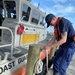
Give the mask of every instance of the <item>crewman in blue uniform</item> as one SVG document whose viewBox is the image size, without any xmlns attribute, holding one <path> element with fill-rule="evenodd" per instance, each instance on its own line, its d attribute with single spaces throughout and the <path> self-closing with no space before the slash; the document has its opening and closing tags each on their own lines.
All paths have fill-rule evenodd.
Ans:
<svg viewBox="0 0 75 75">
<path fill-rule="evenodd" d="M 70 61 L 71 61 L 75 51 L 75 31 L 73 27 L 71 22 L 67 19 L 63 17 L 60 17 L 56 18 L 56 16 L 52 14 L 48 14 L 45 19 L 47 24 L 47 27 L 52 26 L 54 27 L 54 35 L 52 39 L 44 46 L 43 45 L 42 49 L 47 50 L 47 48 L 51 48 L 50 49 L 56 46 L 59 46 L 59 49 L 57 51 L 53 61 L 53 75 L 66 75 L 66 71 L 70 63 Z M 53 42 L 56 40 L 57 38 L 57 42 Z"/>
</svg>

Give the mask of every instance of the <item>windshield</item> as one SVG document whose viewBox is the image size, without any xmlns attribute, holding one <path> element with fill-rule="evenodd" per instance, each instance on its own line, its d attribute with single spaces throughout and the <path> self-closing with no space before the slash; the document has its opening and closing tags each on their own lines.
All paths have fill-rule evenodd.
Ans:
<svg viewBox="0 0 75 75">
<path fill-rule="evenodd" d="M 6 14 L 6 17 L 9 18 L 16 19 L 16 5 L 15 1 L 7 1 L 3 2 L 5 3 L 6 12 L 5 10 Z"/>
</svg>

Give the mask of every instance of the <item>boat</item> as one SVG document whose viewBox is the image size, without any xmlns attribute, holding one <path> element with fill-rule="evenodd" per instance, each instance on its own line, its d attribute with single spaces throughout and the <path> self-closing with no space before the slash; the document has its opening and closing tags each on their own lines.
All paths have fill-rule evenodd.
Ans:
<svg viewBox="0 0 75 75">
<path fill-rule="evenodd" d="M 46 22 L 45 24 L 45 19 L 46 13 L 43 12 L 38 8 L 34 6 L 29 2 L 25 0 L 0 0 L 1 1 L 0 4 L 0 8 L 1 8 L 3 12 L 2 14 L 4 13 L 2 20 L 2 22 L 0 26 L 1 31 L 0 36 L 0 75 L 25 75 L 27 60 L 28 53 L 28 49 L 30 44 L 39 44 L 39 42 L 44 41 L 47 36 L 47 30 L 45 26 Z M 43 63 L 43 61 L 46 57 L 46 53 L 41 51 L 39 56 L 42 61 Z M 48 53 L 50 53 L 50 50 L 48 50 Z"/>
</svg>

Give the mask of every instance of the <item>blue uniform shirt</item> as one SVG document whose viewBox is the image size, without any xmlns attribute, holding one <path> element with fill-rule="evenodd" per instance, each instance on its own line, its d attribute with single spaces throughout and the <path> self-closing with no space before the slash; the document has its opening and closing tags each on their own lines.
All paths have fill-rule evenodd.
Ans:
<svg viewBox="0 0 75 75">
<path fill-rule="evenodd" d="M 71 22 L 68 20 L 64 18 L 63 17 L 59 23 L 60 34 L 61 33 L 67 32 L 67 39 L 66 44 L 72 42 L 72 38 L 75 34 L 75 31 L 73 27 Z"/>
</svg>

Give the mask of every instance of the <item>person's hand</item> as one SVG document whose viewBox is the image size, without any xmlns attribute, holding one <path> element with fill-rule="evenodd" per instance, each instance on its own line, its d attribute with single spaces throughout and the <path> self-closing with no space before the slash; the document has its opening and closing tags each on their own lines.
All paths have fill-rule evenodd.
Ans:
<svg viewBox="0 0 75 75">
<path fill-rule="evenodd" d="M 43 50 L 45 46 L 45 45 L 40 48 L 42 50 Z"/>
<path fill-rule="evenodd" d="M 41 47 L 41 50 L 45 50 L 49 49 L 49 46 L 45 45 Z"/>
</svg>

